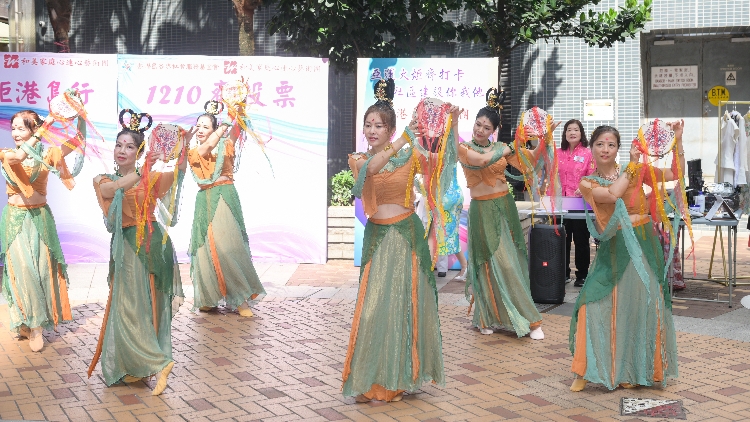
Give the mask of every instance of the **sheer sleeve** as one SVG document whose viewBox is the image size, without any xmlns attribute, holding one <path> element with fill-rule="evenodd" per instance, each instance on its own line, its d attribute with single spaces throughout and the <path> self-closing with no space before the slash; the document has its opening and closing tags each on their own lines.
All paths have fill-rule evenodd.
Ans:
<svg viewBox="0 0 750 422">
<path fill-rule="evenodd" d="M 372 157 L 368 158 L 362 153 L 350 153 L 348 162 L 353 174 L 355 181 L 355 183 L 352 189 L 352 194 L 356 197 L 361 199 L 364 207 L 365 213 L 368 216 L 374 215 L 377 211 L 377 201 L 376 196 L 371 184 L 367 183 L 367 167 Z M 358 160 L 365 160 L 361 168 L 358 167 Z"/>
<path fill-rule="evenodd" d="M 47 166 L 56 170 L 58 176 L 64 185 L 71 191 L 75 185 L 74 177 L 69 170 L 61 149 L 58 147 L 52 147 L 48 148 L 44 158 L 44 162 Z"/>
<path fill-rule="evenodd" d="M 158 183 L 159 188 L 156 193 L 157 199 L 156 215 L 160 222 L 167 227 L 172 227 L 176 225 L 178 221 L 181 192 L 185 172 L 175 168 L 174 171 L 160 173 Z"/>
</svg>

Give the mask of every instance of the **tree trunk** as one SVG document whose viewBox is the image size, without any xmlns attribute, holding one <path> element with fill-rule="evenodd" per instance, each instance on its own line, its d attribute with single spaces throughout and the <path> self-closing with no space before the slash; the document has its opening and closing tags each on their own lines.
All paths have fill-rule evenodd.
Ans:
<svg viewBox="0 0 750 422">
<path fill-rule="evenodd" d="M 252 56 L 255 52 L 255 48 L 253 24 L 254 11 L 261 5 L 261 0 L 232 0 L 238 20 L 239 28 L 239 54 L 242 56 Z"/>
<path fill-rule="evenodd" d="M 49 17 L 51 22 L 54 35 L 56 50 L 59 53 L 70 53 L 69 39 L 68 35 L 70 30 L 70 22 L 72 11 L 71 0 L 45 0 L 45 4 L 47 8 Z"/>
<path fill-rule="evenodd" d="M 418 13 L 416 9 L 416 1 L 411 1 L 410 4 L 411 13 L 410 26 L 410 31 L 409 50 L 411 59 L 416 57 L 416 53 L 418 34 L 417 32 L 419 27 L 419 17 Z"/>
</svg>

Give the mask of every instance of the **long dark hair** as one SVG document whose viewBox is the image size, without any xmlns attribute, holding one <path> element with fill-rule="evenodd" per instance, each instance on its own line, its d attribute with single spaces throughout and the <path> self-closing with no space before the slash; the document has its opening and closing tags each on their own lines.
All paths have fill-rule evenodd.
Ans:
<svg viewBox="0 0 750 422">
<path fill-rule="evenodd" d="M 565 123 L 562 136 L 561 145 L 561 150 L 568 150 L 570 146 L 569 142 L 566 138 L 566 132 L 569 125 L 573 124 L 577 124 L 581 135 L 580 144 L 584 147 L 588 147 L 589 145 L 585 132 L 585 130 L 582 124 L 579 120 L 575 119 L 571 119 Z"/>
</svg>

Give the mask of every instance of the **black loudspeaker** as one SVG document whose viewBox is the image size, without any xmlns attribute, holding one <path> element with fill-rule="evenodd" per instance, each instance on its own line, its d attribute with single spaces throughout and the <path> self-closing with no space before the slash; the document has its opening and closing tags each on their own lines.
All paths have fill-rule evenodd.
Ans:
<svg viewBox="0 0 750 422">
<path fill-rule="evenodd" d="M 552 225 L 536 224 L 531 228 L 529 242 L 529 267 L 531 295 L 535 303 L 560 304 L 564 302 L 565 292 L 565 268 L 566 238 L 565 226 L 561 225 Z"/>
</svg>

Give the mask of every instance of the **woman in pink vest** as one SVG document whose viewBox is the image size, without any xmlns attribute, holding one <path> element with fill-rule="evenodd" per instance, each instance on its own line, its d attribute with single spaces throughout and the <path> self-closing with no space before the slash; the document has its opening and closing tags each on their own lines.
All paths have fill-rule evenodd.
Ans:
<svg viewBox="0 0 750 422">
<path fill-rule="evenodd" d="M 562 136 L 561 147 L 557 149 L 558 169 L 563 196 L 581 196 L 578 186 L 583 177 L 590 175 L 594 172 L 594 164 L 591 151 L 588 147 L 588 141 L 582 124 L 579 120 L 571 119 L 565 123 Z M 566 232 L 566 250 L 570 251 L 571 241 L 575 241 L 575 264 L 576 268 L 575 281 L 575 286 L 580 288 L 584 284 L 590 263 L 590 253 L 589 240 L 590 236 L 585 219 L 563 219 Z M 566 253 L 566 280 L 570 278 L 570 254 Z"/>
</svg>

